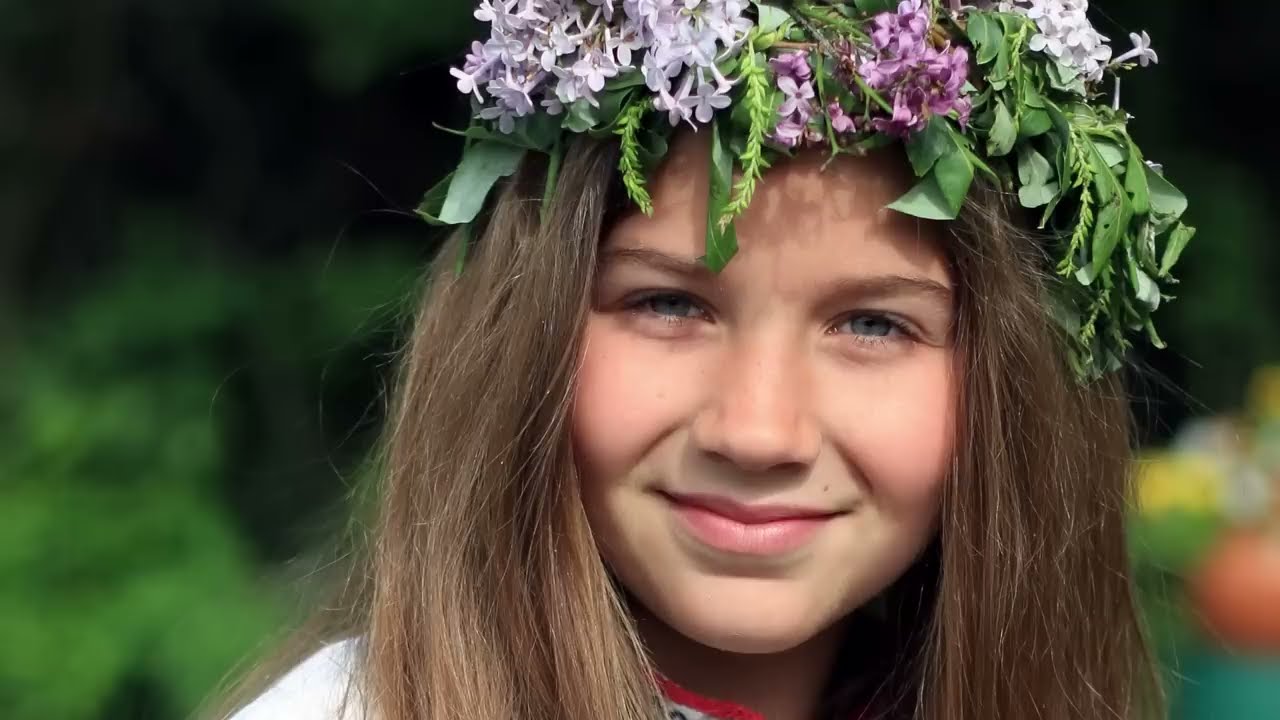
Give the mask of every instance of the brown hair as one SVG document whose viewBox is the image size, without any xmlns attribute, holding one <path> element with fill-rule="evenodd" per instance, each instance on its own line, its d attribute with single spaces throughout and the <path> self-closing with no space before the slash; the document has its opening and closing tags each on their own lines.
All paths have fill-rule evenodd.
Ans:
<svg viewBox="0 0 1280 720">
<path fill-rule="evenodd" d="M 651 671 L 621 595 L 597 553 L 579 498 L 568 424 L 599 239 L 618 208 L 615 143 L 579 138 L 573 142 L 544 221 L 541 217 L 542 160 L 529 160 L 505 186 L 470 242 L 456 234 L 433 269 L 402 361 L 397 400 L 387 428 L 378 520 L 364 590 L 346 629 L 363 637 L 357 680 L 376 720 L 599 720 L 652 720 L 658 716 Z M 951 225 L 949 254 L 960 286 L 956 349 L 961 369 L 960 422 L 953 465 L 943 496 L 940 535 L 916 566 L 887 592 L 881 664 L 854 661 L 858 683 L 835 682 L 892 717 L 938 720 L 1156 718 L 1160 709 L 1158 687 L 1136 615 L 1124 539 L 1130 432 L 1127 401 L 1118 377 L 1080 385 L 1067 365 L 1065 345 L 1045 308 L 1052 279 L 1035 238 L 1016 230 L 1001 192 L 978 187 L 961 219 Z M 455 273 L 456 253 L 466 253 L 466 270 Z"/>
</svg>

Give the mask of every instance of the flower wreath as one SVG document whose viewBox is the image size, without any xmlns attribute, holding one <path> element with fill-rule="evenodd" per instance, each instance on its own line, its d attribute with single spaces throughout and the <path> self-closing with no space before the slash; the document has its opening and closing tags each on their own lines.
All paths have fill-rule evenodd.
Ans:
<svg viewBox="0 0 1280 720">
<path fill-rule="evenodd" d="M 1158 61 L 1146 33 L 1129 35 L 1134 48 L 1116 57 L 1086 16 L 1088 0 L 978 0 L 974 6 L 951 0 L 797 0 L 481 0 L 474 17 L 491 25 L 487 42 L 474 42 L 462 68 L 452 68 L 459 91 L 472 97 L 472 118 L 460 166 L 425 196 L 418 213 L 434 224 L 470 224 L 498 179 L 512 174 L 527 151 L 548 154 L 544 210 L 555 184 L 567 132 L 620 139 L 619 172 L 629 197 L 646 215 L 653 211 L 645 180 L 666 153 L 671 132 L 681 123 L 711 127 L 711 182 L 704 262 L 714 271 L 723 268 L 737 250 L 733 219 L 749 205 L 762 172 L 778 159 L 807 146 L 856 155 L 901 141 L 919 182 L 889 207 L 915 217 L 955 219 L 977 173 L 1016 195 L 1024 208 L 1038 210 L 1040 229 L 1047 231 L 1060 281 L 1050 301 L 1060 327 L 1072 338 L 1070 360 L 1082 380 L 1118 369 L 1135 330 L 1163 348 L 1150 318 L 1175 280 L 1169 272 L 1196 231 L 1180 221 L 1187 200 L 1133 142 L 1119 103 L 1120 72 Z"/>
</svg>

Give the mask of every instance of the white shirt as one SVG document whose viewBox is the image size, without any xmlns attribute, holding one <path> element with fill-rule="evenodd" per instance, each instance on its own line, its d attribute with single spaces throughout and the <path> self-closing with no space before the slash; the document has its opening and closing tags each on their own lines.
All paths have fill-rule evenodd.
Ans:
<svg viewBox="0 0 1280 720">
<path fill-rule="evenodd" d="M 356 639 L 346 639 L 324 647 L 293 668 L 255 700 L 230 717 L 229 720 L 278 720 L 285 718 L 292 720 L 359 720 L 360 697 L 354 688 L 348 694 L 356 653 Z M 346 694 L 350 695 L 345 713 L 338 715 L 340 705 Z"/>
</svg>

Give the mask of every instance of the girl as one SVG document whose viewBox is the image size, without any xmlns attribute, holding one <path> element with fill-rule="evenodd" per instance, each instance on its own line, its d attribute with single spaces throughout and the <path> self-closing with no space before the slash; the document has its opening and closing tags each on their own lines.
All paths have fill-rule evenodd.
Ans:
<svg viewBox="0 0 1280 720">
<path fill-rule="evenodd" d="M 423 202 L 428 221 L 461 224 L 433 269 L 404 358 L 391 422 L 366 594 L 341 637 L 292 664 L 233 718 L 616 720 L 1158 718 L 1161 701 L 1132 598 L 1124 535 L 1130 418 L 1118 370 L 1129 329 L 1146 327 L 1190 230 L 1176 222 L 1186 204 L 1133 144 L 1112 98 L 1095 105 L 1098 83 L 1150 53 L 1138 35 L 1136 53 L 1116 58 L 1084 17 L 1085 2 L 927 3 L 751 3 L 735 0 L 484 0 L 476 14 L 493 32 L 454 73 L 478 110 L 461 167 Z"/>
</svg>

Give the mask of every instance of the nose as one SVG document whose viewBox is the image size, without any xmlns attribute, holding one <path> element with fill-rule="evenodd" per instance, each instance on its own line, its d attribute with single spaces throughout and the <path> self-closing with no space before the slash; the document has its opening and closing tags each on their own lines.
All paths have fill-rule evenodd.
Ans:
<svg viewBox="0 0 1280 720">
<path fill-rule="evenodd" d="M 727 354 L 718 376 L 710 381 L 706 401 L 693 420 L 691 431 L 693 441 L 699 450 L 750 472 L 793 470 L 811 465 L 817 457 L 821 443 L 821 436 L 810 406 L 809 377 L 802 360 L 779 343 L 756 343 L 754 347 L 737 347 Z"/>
</svg>

